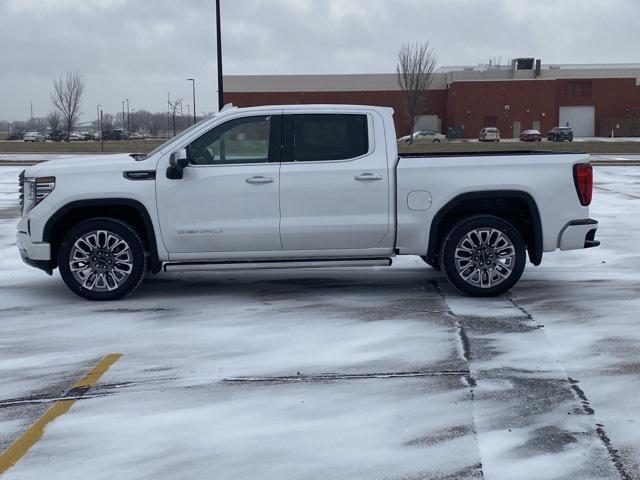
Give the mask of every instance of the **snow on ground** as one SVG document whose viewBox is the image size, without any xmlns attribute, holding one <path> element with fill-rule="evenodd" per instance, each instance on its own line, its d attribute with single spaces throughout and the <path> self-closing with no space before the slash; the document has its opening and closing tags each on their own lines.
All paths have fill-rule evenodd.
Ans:
<svg viewBox="0 0 640 480">
<path fill-rule="evenodd" d="M 540 268 L 529 267 L 522 281 L 508 297 L 486 300 L 461 298 L 445 284 L 440 274 L 413 257 L 399 259 L 393 268 L 214 274 L 163 275 L 149 279 L 132 297 L 109 305 L 86 302 L 70 294 L 57 275 L 52 278 L 21 263 L 14 244 L 17 167 L 0 167 L 0 216 L 0 452 L 6 448 L 59 396 L 108 352 L 125 354 L 90 393 L 48 427 L 42 440 L 6 475 L 7 479 L 129 478 L 144 479 L 348 478 L 537 479 L 640 478 L 640 394 L 640 330 L 636 313 L 640 308 L 639 191 L 640 167 L 597 168 L 597 188 L 592 215 L 601 221 L 600 249 L 549 254 Z"/>
<path fill-rule="evenodd" d="M 47 153 L 39 154 L 22 154 L 4 153 L 0 153 L 0 162 L 37 162 L 48 161 L 66 158 L 76 156 L 79 154 L 45 154 Z"/>
</svg>

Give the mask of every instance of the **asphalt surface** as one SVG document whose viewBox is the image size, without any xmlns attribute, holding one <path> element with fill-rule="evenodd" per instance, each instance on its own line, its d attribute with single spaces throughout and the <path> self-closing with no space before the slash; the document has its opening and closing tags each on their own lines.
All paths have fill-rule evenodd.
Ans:
<svg viewBox="0 0 640 480">
<path fill-rule="evenodd" d="M 624 313 L 638 307 L 637 257 L 621 249 L 638 231 L 632 227 L 621 237 L 622 208 L 637 209 L 635 195 L 640 172 L 620 169 L 604 174 L 597 186 L 604 188 L 593 215 L 602 220 L 603 250 L 550 255 L 541 269 L 529 269 L 520 285 L 508 296 L 486 300 L 462 298 L 443 281 L 441 274 L 412 257 L 402 259 L 390 268 L 220 274 L 164 275 L 150 278 L 134 296 L 113 304 L 97 304 L 76 299 L 59 280 L 22 266 L 13 243 L 15 217 L 11 199 L 3 201 L 0 230 L 0 452 L 4 452 L 51 407 L 67 397 L 77 400 L 68 411 L 47 425 L 43 435 L 5 475 L 7 479 L 131 478 L 142 479 L 202 478 L 523 479 L 639 479 L 640 440 L 635 434 L 639 411 L 640 337 L 635 319 Z M 114 352 L 124 355 L 90 388 L 80 392 L 72 387 L 105 356 Z"/>
</svg>

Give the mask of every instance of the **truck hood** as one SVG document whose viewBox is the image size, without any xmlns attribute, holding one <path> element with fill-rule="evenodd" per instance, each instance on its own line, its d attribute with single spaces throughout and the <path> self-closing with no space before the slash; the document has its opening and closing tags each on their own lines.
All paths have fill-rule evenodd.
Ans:
<svg viewBox="0 0 640 480">
<path fill-rule="evenodd" d="M 111 154 L 109 155 L 81 155 L 47 161 L 30 167 L 25 170 L 25 176 L 30 177 L 55 176 L 63 175 L 69 173 L 80 173 L 84 172 L 101 173 L 117 171 L 122 171 L 126 169 L 135 170 L 140 170 L 149 169 L 149 161 L 137 161 L 128 154 Z"/>
</svg>

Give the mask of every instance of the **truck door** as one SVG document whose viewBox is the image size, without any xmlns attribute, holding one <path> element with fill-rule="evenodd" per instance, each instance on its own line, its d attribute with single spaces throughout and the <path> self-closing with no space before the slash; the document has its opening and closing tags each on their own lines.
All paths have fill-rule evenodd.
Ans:
<svg viewBox="0 0 640 480">
<path fill-rule="evenodd" d="M 232 119 L 212 129 L 187 146 L 187 153 L 190 164 L 184 170 L 184 177 L 179 180 L 169 180 L 160 166 L 157 176 L 157 202 L 163 240 L 169 253 L 176 258 L 175 254 L 203 254 L 213 252 L 269 252 L 282 250 L 279 233 L 280 212 L 279 205 L 279 181 L 281 133 L 281 114 L 274 114 Z"/>
<path fill-rule="evenodd" d="M 390 182 L 384 131 L 381 117 L 374 123 L 374 115 L 370 113 L 357 114 L 349 113 L 292 113 L 287 116 L 285 110 L 283 135 L 284 147 L 280 186 L 281 218 L 280 232 L 284 250 L 359 250 L 377 248 L 390 234 Z"/>
</svg>

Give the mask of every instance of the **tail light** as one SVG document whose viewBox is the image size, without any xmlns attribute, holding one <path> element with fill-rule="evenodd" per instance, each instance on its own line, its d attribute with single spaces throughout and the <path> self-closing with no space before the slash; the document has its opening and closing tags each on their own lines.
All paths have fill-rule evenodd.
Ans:
<svg viewBox="0 0 640 480">
<path fill-rule="evenodd" d="M 574 166 L 574 180 L 579 199 L 582 206 L 588 206 L 592 203 L 593 183 L 593 169 L 591 165 L 587 163 L 588 164 L 578 164 Z"/>
</svg>

